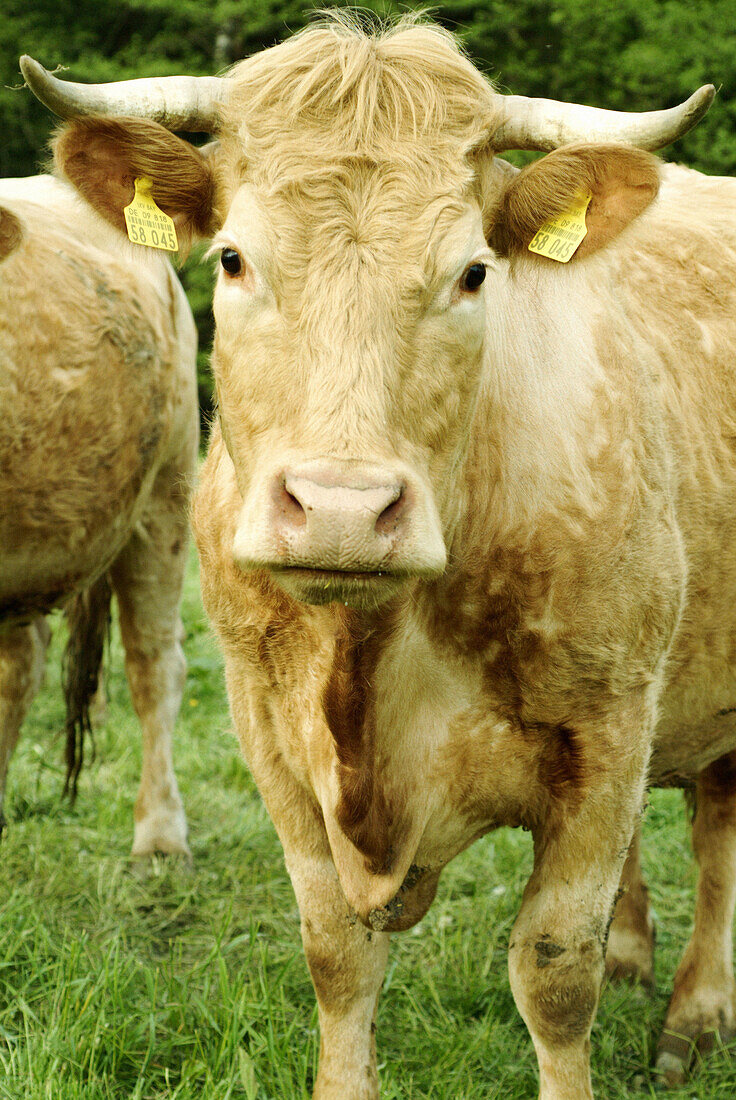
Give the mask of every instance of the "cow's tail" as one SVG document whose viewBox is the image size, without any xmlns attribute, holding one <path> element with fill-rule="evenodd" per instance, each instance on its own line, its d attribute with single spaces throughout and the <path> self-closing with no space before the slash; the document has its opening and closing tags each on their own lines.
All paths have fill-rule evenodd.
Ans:
<svg viewBox="0 0 736 1100">
<path fill-rule="evenodd" d="M 73 598 L 66 610 L 69 635 L 62 663 L 62 679 L 66 708 L 66 760 L 67 770 L 64 792 L 73 802 L 76 797 L 78 780 L 84 761 L 85 737 L 92 737 L 92 727 L 90 719 L 90 704 L 97 690 L 105 646 L 109 636 L 110 620 L 111 589 L 109 579 L 106 574 Z"/>
</svg>

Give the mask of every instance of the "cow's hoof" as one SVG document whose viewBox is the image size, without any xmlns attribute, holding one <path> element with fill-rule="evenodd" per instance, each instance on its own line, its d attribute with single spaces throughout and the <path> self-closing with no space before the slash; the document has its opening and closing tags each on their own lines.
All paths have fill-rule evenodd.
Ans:
<svg viewBox="0 0 736 1100">
<path fill-rule="evenodd" d="M 173 813 L 153 813 L 135 822 L 132 855 L 133 859 L 142 859 L 156 854 L 179 855 L 191 860 L 191 853 L 187 841 L 187 825 L 183 810 Z"/>
<path fill-rule="evenodd" d="M 694 1043 L 685 1036 L 676 1034 L 665 1030 L 659 1040 L 655 1065 L 656 1082 L 659 1087 L 668 1089 L 681 1086 L 686 1080 L 694 1054 Z"/>
<path fill-rule="evenodd" d="M 651 991 L 655 985 L 653 962 L 653 937 L 638 934 L 628 930 L 619 932 L 612 928 L 607 947 L 605 961 L 605 973 L 608 980 L 615 981 L 637 981 Z"/>
<path fill-rule="evenodd" d="M 643 967 L 638 963 L 631 960 L 607 959 L 605 969 L 606 979 L 614 983 L 622 982 L 640 983 L 649 993 L 655 989 L 655 979 L 651 966 Z"/>
<path fill-rule="evenodd" d="M 658 1042 L 655 1069 L 658 1087 L 666 1089 L 681 1087 L 686 1081 L 691 1071 L 697 1068 L 703 1058 L 720 1049 L 733 1038 L 733 1031 L 725 1028 L 713 1028 L 702 1031 L 693 1037 L 665 1029 Z"/>
</svg>

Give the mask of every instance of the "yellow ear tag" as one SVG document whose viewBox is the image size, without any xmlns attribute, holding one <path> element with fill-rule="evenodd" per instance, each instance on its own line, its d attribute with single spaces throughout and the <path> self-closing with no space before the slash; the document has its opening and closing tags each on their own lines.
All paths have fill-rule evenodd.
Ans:
<svg viewBox="0 0 736 1100">
<path fill-rule="evenodd" d="M 135 178 L 135 195 L 130 204 L 123 209 L 129 238 L 134 243 L 174 252 L 179 249 L 174 221 L 156 205 L 151 193 L 152 181 L 146 177 Z"/>
<path fill-rule="evenodd" d="M 585 215 L 592 196 L 591 192 L 587 191 L 577 195 L 571 207 L 543 224 L 537 231 L 527 248 L 532 252 L 566 264 L 575 252 L 587 233 Z"/>
</svg>

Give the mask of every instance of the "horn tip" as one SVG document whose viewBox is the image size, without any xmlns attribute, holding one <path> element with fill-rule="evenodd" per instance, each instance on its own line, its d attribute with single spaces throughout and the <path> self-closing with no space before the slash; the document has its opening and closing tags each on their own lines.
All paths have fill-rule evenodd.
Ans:
<svg viewBox="0 0 736 1100">
<path fill-rule="evenodd" d="M 49 75 L 47 70 L 37 61 L 29 55 L 23 54 L 19 60 L 19 65 L 21 73 L 27 85 L 32 88 L 36 84 Z"/>
<path fill-rule="evenodd" d="M 716 95 L 716 87 L 712 84 L 706 84 L 697 89 L 692 97 L 693 105 L 705 113 L 711 105 Z"/>
</svg>

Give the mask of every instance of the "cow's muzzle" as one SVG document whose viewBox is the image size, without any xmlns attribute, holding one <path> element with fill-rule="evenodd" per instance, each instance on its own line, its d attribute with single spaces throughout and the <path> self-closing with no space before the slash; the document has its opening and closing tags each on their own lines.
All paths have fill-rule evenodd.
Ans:
<svg viewBox="0 0 736 1100">
<path fill-rule="evenodd" d="M 285 469 L 258 486 L 245 501 L 234 543 L 234 557 L 242 569 L 268 569 L 288 592 L 304 602 L 321 604 L 338 600 L 355 606 L 384 601 L 407 577 L 442 573 L 446 563 L 446 553 L 438 518 L 430 493 L 408 474 L 365 463 L 318 463 Z"/>
</svg>

